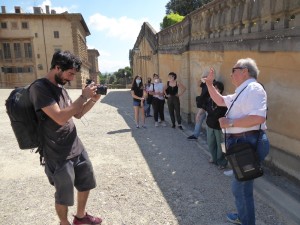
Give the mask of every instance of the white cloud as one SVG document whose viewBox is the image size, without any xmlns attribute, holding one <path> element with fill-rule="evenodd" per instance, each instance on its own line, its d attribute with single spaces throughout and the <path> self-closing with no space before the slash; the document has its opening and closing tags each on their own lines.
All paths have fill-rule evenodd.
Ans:
<svg viewBox="0 0 300 225">
<path fill-rule="evenodd" d="M 42 7 L 44 11 L 45 14 L 46 10 L 46 6 L 47 4 L 50 8 L 50 11 L 53 10 L 57 11 L 55 12 L 57 13 L 61 13 L 66 12 L 66 11 L 71 13 L 72 11 L 76 12 L 76 9 L 79 8 L 75 5 L 73 5 L 69 7 L 52 7 L 51 8 L 52 4 L 51 0 L 47 0 L 43 1 L 39 7 Z"/>
<path fill-rule="evenodd" d="M 109 52 L 102 50 L 99 51 L 100 56 L 111 56 L 113 55 Z"/>
<path fill-rule="evenodd" d="M 100 72 L 105 73 L 105 72 L 109 72 L 109 73 L 118 71 L 121 68 L 126 68 L 124 67 L 129 66 L 129 62 L 128 61 L 114 60 L 113 61 L 107 60 L 99 60 L 99 68 Z"/>
<path fill-rule="evenodd" d="M 110 37 L 116 37 L 120 39 L 121 40 L 134 40 L 138 37 L 137 36 L 140 31 L 143 22 L 147 20 L 147 18 L 142 18 L 138 20 L 132 19 L 125 16 L 123 16 L 119 18 L 110 18 L 105 16 L 98 13 L 97 14 L 90 16 L 88 20 L 88 26 L 90 29 L 97 30 L 103 32 L 105 32 L 106 35 Z"/>
</svg>

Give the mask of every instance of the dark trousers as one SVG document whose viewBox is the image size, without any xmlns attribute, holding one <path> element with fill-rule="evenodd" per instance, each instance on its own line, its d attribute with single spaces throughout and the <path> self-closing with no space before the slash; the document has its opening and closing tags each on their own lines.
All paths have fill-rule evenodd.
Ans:
<svg viewBox="0 0 300 225">
<path fill-rule="evenodd" d="M 174 112 L 176 113 L 176 117 L 178 125 L 181 125 L 181 121 L 180 108 L 180 102 L 179 97 L 175 96 L 170 96 L 167 101 L 168 105 L 169 112 L 171 120 L 173 125 L 175 125 L 175 116 Z"/>
<path fill-rule="evenodd" d="M 164 107 L 165 101 L 164 99 L 162 100 L 158 98 L 154 97 L 152 101 L 153 110 L 154 114 L 154 118 L 155 122 L 158 122 L 158 114 L 160 117 L 161 121 L 162 121 L 166 120 L 164 118 Z"/>
</svg>

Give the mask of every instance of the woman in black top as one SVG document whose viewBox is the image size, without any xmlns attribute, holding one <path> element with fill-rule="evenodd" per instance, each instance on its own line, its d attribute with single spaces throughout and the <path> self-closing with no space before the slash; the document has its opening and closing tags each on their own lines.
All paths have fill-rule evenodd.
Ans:
<svg viewBox="0 0 300 225">
<path fill-rule="evenodd" d="M 136 127 L 139 128 L 139 115 L 141 112 L 142 125 L 141 127 L 145 128 L 145 116 L 144 105 L 144 101 L 147 95 L 144 89 L 143 84 L 142 78 L 140 76 L 136 76 L 133 81 L 131 89 L 131 94 L 133 98 L 133 105 L 135 117 Z"/>
<path fill-rule="evenodd" d="M 176 112 L 176 117 L 179 129 L 183 130 L 181 124 L 180 105 L 180 101 L 179 97 L 185 92 L 186 88 L 182 83 L 176 80 L 177 76 L 175 72 L 170 72 L 168 76 L 168 81 L 164 91 L 167 98 L 168 98 L 167 101 L 169 112 L 172 123 L 172 128 L 175 128 L 175 114 Z M 180 89 L 180 94 L 179 92 Z"/>
</svg>

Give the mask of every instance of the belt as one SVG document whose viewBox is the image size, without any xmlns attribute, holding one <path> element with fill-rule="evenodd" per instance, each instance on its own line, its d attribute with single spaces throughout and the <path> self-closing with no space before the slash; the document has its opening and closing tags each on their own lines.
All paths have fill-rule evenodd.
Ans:
<svg viewBox="0 0 300 225">
<path fill-rule="evenodd" d="M 246 136 L 259 133 L 260 130 L 252 130 L 248 131 L 240 133 L 228 133 L 227 132 L 226 137 L 239 137 Z"/>
</svg>

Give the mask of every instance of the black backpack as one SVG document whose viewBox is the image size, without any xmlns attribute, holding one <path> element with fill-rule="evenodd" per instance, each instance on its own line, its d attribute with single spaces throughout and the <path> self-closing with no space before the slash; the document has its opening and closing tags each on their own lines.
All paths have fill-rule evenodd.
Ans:
<svg viewBox="0 0 300 225">
<path fill-rule="evenodd" d="M 38 148 L 36 152 L 40 153 L 42 159 L 41 136 L 39 135 L 40 131 L 40 124 L 38 118 L 40 116 L 40 121 L 44 120 L 47 116 L 41 111 L 36 113 L 36 112 L 32 103 L 29 96 L 29 92 L 31 85 L 37 81 L 37 80 L 31 84 L 24 87 L 17 88 L 11 92 L 6 102 L 6 107 L 7 113 L 11 122 L 11 125 L 17 140 L 20 149 L 24 150 L 25 149 L 31 149 Z M 39 79 L 40 80 L 44 79 Z"/>
</svg>

